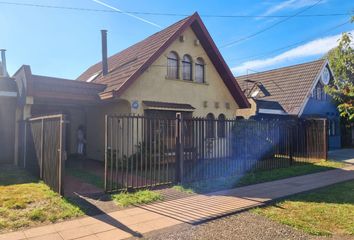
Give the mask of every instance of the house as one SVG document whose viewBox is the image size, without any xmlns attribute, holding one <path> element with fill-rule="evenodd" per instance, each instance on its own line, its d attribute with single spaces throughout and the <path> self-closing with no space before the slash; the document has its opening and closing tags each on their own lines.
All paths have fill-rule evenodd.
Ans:
<svg viewBox="0 0 354 240">
<path fill-rule="evenodd" d="M 17 84 L 22 105 L 17 112 L 17 120 L 16 135 L 21 137 L 21 121 L 35 116 L 63 113 L 67 115 L 68 122 L 66 138 L 68 154 L 75 153 L 77 148 L 77 131 L 80 126 L 84 126 L 87 142 L 86 153 L 89 158 L 100 160 L 104 159 L 105 125 L 104 119 L 106 114 L 137 115 L 168 117 L 175 116 L 177 112 L 181 112 L 184 117 L 205 117 L 209 119 L 232 118 L 236 116 L 236 109 L 246 108 L 250 106 L 248 101 L 221 55 L 197 12 L 188 17 L 112 56 L 107 58 L 106 31 L 102 30 L 102 61 L 90 67 L 78 77 L 76 81 L 32 74 L 30 67 L 25 64 L 13 75 Z M 17 149 L 21 149 L 21 142 L 17 140 Z"/>
<path fill-rule="evenodd" d="M 328 144 L 330 149 L 341 148 L 340 118 L 336 105 L 331 98 L 324 92 L 324 86 L 333 80 L 333 74 L 326 59 L 319 60 L 305 63 L 242 76 L 236 77 L 237 82 L 238 82 L 251 103 L 251 110 L 238 110 L 238 114 L 248 118 L 299 118 L 310 119 L 323 118 L 327 120 L 329 140 Z"/>
</svg>

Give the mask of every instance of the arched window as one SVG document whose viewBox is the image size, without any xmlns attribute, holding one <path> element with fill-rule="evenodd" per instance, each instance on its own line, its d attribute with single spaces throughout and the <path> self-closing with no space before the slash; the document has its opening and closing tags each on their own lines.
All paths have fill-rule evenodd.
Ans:
<svg viewBox="0 0 354 240">
<path fill-rule="evenodd" d="M 205 81 L 205 64 L 203 59 L 201 58 L 197 58 L 195 65 L 195 81 L 199 83 L 204 83 Z"/>
<path fill-rule="evenodd" d="M 171 52 L 168 54 L 167 63 L 167 76 L 168 78 L 177 79 L 179 78 L 179 59 L 177 53 L 173 52 Z"/>
<path fill-rule="evenodd" d="M 183 63 L 183 80 L 187 80 L 191 81 L 192 79 L 192 60 L 190 56 L 188 55 L 184 55 L 182 63 Z"/>
<path fill-rule="evenodd" d="M 224 114 L 220 114 L 218 117 L 218 129 L 217 133 L 219 138 L 224 138 L 226 135 L 226 124 L 225 122 L 226 118 Z"/>
<path fill-rule="evenodd" d="M 213 114 L 212 113 L 208 113 L 210 114 L 207 114 L 206 119 L 207 120 L 206 125 L 206 137 L 209 138 L 215 138 L 215 118 Z"/>
</svg>

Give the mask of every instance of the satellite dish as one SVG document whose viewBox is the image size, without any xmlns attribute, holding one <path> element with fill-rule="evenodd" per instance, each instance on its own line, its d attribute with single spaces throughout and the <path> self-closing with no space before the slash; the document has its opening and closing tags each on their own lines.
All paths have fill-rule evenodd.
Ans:
<svg viewBox="0 0 354 240">
<path fill-rule="evenodd" d="M 321 76 L 321 80 L 324 85 L 328 85 L 330 80 L 330 73 L 328 68 L 326 67 L 323 71 Z"/>
</svg>

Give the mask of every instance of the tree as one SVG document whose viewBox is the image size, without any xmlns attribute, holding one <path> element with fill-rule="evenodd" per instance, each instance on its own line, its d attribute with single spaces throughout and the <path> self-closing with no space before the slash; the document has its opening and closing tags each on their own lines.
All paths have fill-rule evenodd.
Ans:
<svg viewBox="0 0 354 240">
<path fill-rule="evenodd" d="M 338 46 L 330 51 L 327 56 L 329 63 L 334 75 L 335 80 L 331 84 L 325 88 L 326 92 L 333 97 L 333 98 L 338 104 L 338 109 L 340 113 L 341 117 L 350 122 L 354 122 L 354 105 L 353 107 L 354 99 L 354 59 L 353 38 L 351 33 L 343 33 L 338 45 Z M 354 22 L 354 15 L 351 21 Z"/>
</svg>

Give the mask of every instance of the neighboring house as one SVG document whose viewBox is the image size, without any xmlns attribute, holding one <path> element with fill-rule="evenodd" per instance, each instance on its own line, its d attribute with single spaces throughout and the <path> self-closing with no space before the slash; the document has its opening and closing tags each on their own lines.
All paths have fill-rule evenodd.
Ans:
<svg viewBox="0 0 354 240">
<path fill-rule="evenodd" d="M 303 118 L 310 119 L 323 118 L 327 119 L 329 140 L 329 149 L 335 149 L 341 147 L 340 119 L 336 104 L 333 101 L 330 96 L 325 93 L 324 86 L 333 80 L 333 74 L 326 59 L 322 59 L 316 61 L 285 67 L 268 71 L 262 72 L 236 77 L 237 81 L 248 98 L 251 99 L 252 111 L 248 110 L 239 110 L 238 114 L 244 115 L 247 118 L 251 117 L 254 118 Z"/>
<path fill-rule="evenodd" d="M 65 113 L 68 117 L 67 149 L 69 154 L 76 152 L 77 129 L 82 125 L 86 129 L 87 147 L 87 154 L 90 158 L 102 160 L 104 156 L 104 116 L 111 113 L 128 115 L 128 114 L 165 117 L 175 117 L 177 112 L 181 112 L 184 117 L 206 117 L 210 119 L 222 119 L 235 117 L 236 110 L 250 107 L 249 102 L 238 85 L 199 16 L 196 12 L 195 14 L 182 20 L 111 57 L 107 58 L 106 32 L 102 31 L 103 54 L 102 62 L 95 64 L 78 77 L 77 81 L 33 75 L 29 66 L 24 65 L 15 73 L 14 77 L 19 87 L 20 98 L 23 105 L 17 114 L 17 119 L 20 120 L 35 116 L 59 113 Z M 21 135 L 21 127 L 19 123 L 17 127 L 17 135 Z M 17 142 L 18 149 L 22 143 Z"/>
</svg>

